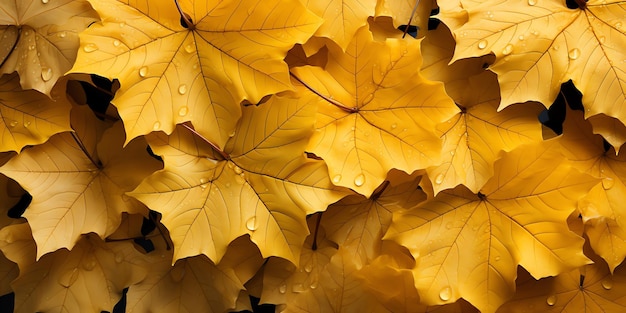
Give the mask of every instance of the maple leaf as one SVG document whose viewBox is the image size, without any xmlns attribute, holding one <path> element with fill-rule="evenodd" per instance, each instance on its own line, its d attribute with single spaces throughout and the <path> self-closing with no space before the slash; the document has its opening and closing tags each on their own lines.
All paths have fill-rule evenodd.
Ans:
<svg viewBox="0 0 626 313">
<path fill-rule="evenodd" d="M 123 289 L 145 277 L 146 269 L 141 260 L 142 257 L 129 242 L 105 243 L 93 233 L 83 237 L 71 251 L 62 249 L 46 255 L 35 263 L 35 247 L 28 225 L 24 223 L 3 228 L 0 232 L 0 248 L 7 257 L 20 265 L 20 276 L 10 284 L 15 292 L 15 312 L 41 312 L 48 311 L 71 312 L 99 312 L 105 310 L 110 311 L 120 298 Z"/>
<path fill-rule="evenodd" d="M 394 186 L 390 185 L 390 181 L 386 180 L 373 194 L 369 199 L 361 195 L 350 195 L 331 205 L 323 215 L 325 229 L 328 238 L 340 246 L 346 254 L 350 255 L 355 267 L 359 269 L 370 262 L 379 255 L 383 243 L 381 239 L 391 223 L 392 212 L 413 207 L 426 199 L 426 195 L 418 190 L 418 184 L 421 177 L 414 175 L 413 180 Z"/>
<path fill-rule="evenodd" d="M 219 265 L 215 265 L 203 255 L 179 260 L 171 266 L 172 252 L 161 247 L 146 256 L 147 270 L 147 278 L 135 284 L 130 286 L 127 296 L 126 310 L 140 312 L 158 311 L 173 312 L 225 312 L 234 308 L 240 291 L 244 288 L 243 283 L 253 276 L 263 262 L 258 249 L 245 237 L 240 237 L 231 243 Z"/>
<path fill-rule="evenodd" d="M 344 50 L 345 50 L 356 33 L 358 29 L 367 24 L 367 18 L 374 15 L 377 1 L 373 0 L 326 0 L 322 1 L 316 0 L 301 0 L 312 12 L 323 18 L 323 22 L 319 28 L 315 33 L 315 36 L 326 37 L 332 40 Z"/>
<path fill-rule="evenodd" d="M 147 135 L 151 148 L 165 160 L 165 168 L 148 177 L 130 194 L 154 210 L 163 213 L 163 223 L 169 230 L 175 246 L 174 260 L 205 253 L 213 262 L 219 262 L 229 243 L 241 235 L 250 234 L 252 241 L 258 245 L 263 256 L 277 255 L 297 263 L 300 248 L 307 234 L 305 219 L 307 214 L 325 210 L 327 206 L 349 192 L 332 186 L 324 162 L 316 160 L 307 160 L 304 154 L 304 148 L 312 132 L 316 106 L 309 100 L 295 98 L 274 96 L 261 106 L 244 106 L 242 119 L 222 151 L 209 141 L 203 141 L 184 126 L 179 126 L 169 137 L 162 133 Z"/>
<path fill-rule="evenodd" d="M 605 151 L 602 137 L 593 134 L 591 124 L 583 119 L 583 112 L 568 110 L 563 127 L 563 134 L 559 139 L 565 155 L 569 159 L 575 161 L 574 166 L 581 171 L 602 179 L 579 203 L 579 208 L 585 223 L 585 230 L 594 251 L 606 261 L 612 271 L 623 261 L 626 256 L 624 241 L 626 237 L 626 226 L 622 220 L 626 217 L 626 211 L 623 206 L 623 196 L 626 192 L 626 156 L 622 154 L 617 156 L 611 151 Z"/>
<path fill-rule="evenodd" d="M 405 212 L 394 213 L 393 221 L 384 239 L 391 239 L 407 247 L 416 259 L 416 266 L 413 270 L 416 286 L 423 302 L 430 305 L 448 303 L 462 297 L 483 312 L 493 312 L 514 294 L 514 282 L 517 264 L 523 265 L 535 278 L 554 275 L 588 263 L 581 250 L 583 239 L 568 230 L 566 219 L 575 210 L 577 201 L 598 181 L 575 170 L 567 163 L 554 164 L 553 159 L 561 157 L 553 141 L 524 145 L 506 154 L 495 163 L 495 174 L 477 196 L 461 186 L 441 192 L 433 199 Z"/>
<path fill-rule="evenodd" d="M 620 312 L 626 310 L 626 298 L 624 298 L 623 291 L 626 286 L 626 276 L 623 268 L 618 268 L 612 275 L 605 263 L 592 254 L 595 264 L 588 265 L 554 277 L 545 278 L 537 281 L 521 269 L 518 275 L 517 293 L 514 298 L 502 306 L 498 312 L 510 312 L 514 313 L 531 311 L 536 312 L 587 312 L 591 313 Z"/>
<path fill-rule="evenodd" d="M 0 172 L 16 180 L 33 196 L 33 200 L 24 214 L 33 229 L 33 236 L 37 244 L 37 259 L 46 253 L 65 247 L 71 249 L 82 234 L 93 232 L 104 238 L 115 230 L 120 222 L 122 212 L 144 212 L 144 207 L 126 198 L 124 193 L 133 189 L 138 185 L 142 178 L 160 168 L 160 163 L 149 156 L 145 151 L 146 144 L 142 137 L 122 149 L 123 138 L 123 126 L 119 123 L 104 134 L 96 153 L 88 153 L 81 141 L 72 133 L 57 134 L 44 144 L 36 146 L 23 152 L 0 168 Z M 93 132 L 98 128 L 92 127 Z"/>
<path fill-rule="evenodd" d="M 435 194 L 444 189 L 452 188 L 459 184 L 463 184 L 476 194 L 494 174 L 493 164 L 501 151 L 510 151 L 522 144 L 542 140 L 540 123 L 537 117 L 542 108 L 539 104 L 533 106 L 529 104 L 513 106 L 499 112 L 497 110 L 500 98 L 496 75 L 483 70 L 483 64 L 489 59 L 485 57 L 459 60 L 449 66 L 454 48 L 454 40 L 445 26 L 441 25 L 435 31 L 430 31 L 423 42 L 424 62 L 422 72 L 427 78 L 444 82 L 447 92 L 454 100 L 461 110 L 457 115 L 437 127 L 444 141 L 442 150 L 443 160 L 442 164 L 427 169 L 428 176 L 432 183 Z"/>
<path fill-rule="evenodd" d="M 497 59 L 490 69 L 498 74 L 502 95 L 500 109 L 513 103 L 535 100 L 549 106 L 557 96 L 561 83 L 571 79 L 582 93 L 587 117 L 601 113 L 626 121 L 626 111 L 620 108 L 626 104 L 626 74 L 623 58 L 625 30 L 622 26 L 624 19 L 620 14 L 626 7 L 622 1 L 590 1 L 578 9 L 569 9 L 564 1 L 548 0 L 523 0 L 513 1 L 492 0 L 485 2 L 460 1 L 467 12 L 468 19 L 466 23 L 453 29 L 457 45 L 453 60 L 482 55 L 493 52 Z"/>
<path fill-rule="evenodd" d="M 70 103 L 60 96 L 53 100 L 37 91 L 29 90 L 22 90 L 19 83 L 19 78 L 17 74 L 0 76 L 0 115 L 1 119 L 0 126 L 0 151 L 20 151 L 25 145 L 34 145 L 43 143 L 51 136 L 57 133 L 70 130 L 70 119 L 69 114 L 71 107 Z M 64 92 L 64 88 L 60 87 L 59 92 Z"/>
<path fill-rule="evenodd" d="M 102 22 L 93 25 L 81 35 L 81 48 L 72 72 L 94 73 L 106 77 L 119 79 L 121 87 L 113 101 L 124 121 L 128 141 L 137 136 L 160 130 L 170 134 L 177 123 L 192 121 L 198 131 L 221 148 L 242 114 L 238 104 L 244 98 L 255 104 L 265 95 L 292 88 L 287 67 L 283 60 L 288 50 L 296 43 L 304 43 L 321 24 L 321 20 L 305 9 L 297 0 L 246 1 L 221 1 L 209 4 L 204 1 L 185 1 L 180 3 L 180 10 L 191 19 L 187 28 L 180 25 L 181 16 L 177 12 L 177 1 L 167 1 L 139 4 L 110 0 L 89 0 L 102 18 Z"/>
<path fill-rule="evenodd" d="M 46 94 L 50 92 L 56 82 L 74 63 L 79 45 L 78 32 L 82 31 L 91 23 L 97 20 L 97 15 L 86 0 L 59 0 L 55 1 L 43 0 L 9 0 L 3 2 L 3 8 L 0 12 L 0 33 L 3 37 L 0 41 L 0 74 L 7 74 L 18 71 L 22 88 L 27 89 L 34 89 Z"/>
<path fill-rule="evenodd" d="M 368 197 L 384 180 L 388 171 L 393 168 L 409 172 L 436 164 L 440 158 L 441 141 L 433 131 L 436 125 L 452 117 L 458 110 L 443 89 L 443 84 L 424 80 L 417 71 L 421 62 L 419 41 L 412 38 L 407 40 L 389 39 L 384 43 L 375 42 L 366 26 L 358 31 L 345 52 L 334 46 L 329 46 L 329 59 L 325 69 L 309 66 L 292 68 L 293 75 L 319 97 L 316 130 L 307 149 L 325 160 L 334 184 L 351 188 Z"/>
</svg>

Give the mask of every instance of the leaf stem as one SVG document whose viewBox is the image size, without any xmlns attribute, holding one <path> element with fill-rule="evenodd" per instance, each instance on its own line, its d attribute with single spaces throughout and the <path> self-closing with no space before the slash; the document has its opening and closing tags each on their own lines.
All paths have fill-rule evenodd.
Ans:
<svg viewBox="0 0 626 313">
<path fill-rule="evenodd" d="M 345 111 L 349 113 L 356 113 L 358 112 L 358 108 L 352 108 L 348 107 L 333 99 L 322 94 L 307 84 L 298 77 L 292 73 L 290 71 L 290 75 L 299 82 L 312 92 L 314 93 L 328 102 Z"/>
<path fill-rule="evenodd" d="M 102 165 L 100 162 L 96 162 L 95 160 L 90 154 L 80 139 L 76 136 L 74 132 L 70 132 L 71 135 L 74 140 L 82 151 L 88 158 L 94 166 L 99 169 L 102 169 Z"/>
<path fill-rule="evenodd" d="M 204 141 L 212 147 L 214 151 L 218 152 L 222 158 L 226 159 L 224 160 L 229 160 L 230 156 L 209 140 L 199 133 L 192 127 L 187 124 L 187 122 L 180 124 L 195 135 L 202 139 Z"/>
<path fill-rule="evenodd" d="M 160 227 L 162 226 L 160 222 L 156 220 L 156 217 L 152 214 L 149 215 L 150 220 L 154 223 L 156 227 L 164 241 L 166 245 L 166 250 L 170 251 L 171 247 L 168 240 L 165 235 L 163 229 Z"/>
<path fill-rule="evenodd" d="M 405 38 L 413 18 L 417 10 L 420 0 L 417 0 L 411 14 L 406 26 L 405 26 L 402 38 Z M 418 30 L 419 32 L 419 29 Z"/>
<path fill-rule="evenodd" d="M 191 19 L 189 15 L 184 12 L 183 11 L 179 4 L 178 0 L 174 0 L 174 2 L 181 17 L 181 18 L 187 26 L 187 27 L 189 30 L 193 30 L 195 29 L 195 25 L 193 24 Z"/>
<path fill-rule="evenodd" d="M 323 213 L 324 212 L 320 212 L 318 216 L 318 218 L 316 222 L 316 226 L 315 226 L 313 242 L 311 248 L 313 251 L 317 250 L 317 237 L 320 224 Z"/>
</svg>

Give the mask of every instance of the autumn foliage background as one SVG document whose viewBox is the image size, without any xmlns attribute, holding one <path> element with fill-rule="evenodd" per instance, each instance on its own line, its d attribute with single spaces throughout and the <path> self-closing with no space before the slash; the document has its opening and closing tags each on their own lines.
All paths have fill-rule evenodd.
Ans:
<svg viewBox="0 0 626 313">
<path fill-rule="evenodd" d="M 4 0 L 0 5 L 0 245 L 0 290 L 3 312 L 226 312 L 259 309 L 297 312 L 626 312 L 626 274 L 620 265 L 626 255 L 626 158 L 619 152 L 626 139 L 626 1 L 497 0 L 479 1 L 347 0 L 212 0 Z"/>
</svg>

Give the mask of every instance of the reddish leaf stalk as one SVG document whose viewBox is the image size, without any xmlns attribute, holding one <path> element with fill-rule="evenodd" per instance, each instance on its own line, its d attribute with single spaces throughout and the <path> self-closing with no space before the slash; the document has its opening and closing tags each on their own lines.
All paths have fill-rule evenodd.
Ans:
<svg viewBox="0 0 626 313">
<path fill-rule="evenodd" d="M 402 38 L 405 38 L 413 18 L 416 13 L 420 0 L 417 0 L 411 14 L 406 26 L 405 26 Z"/>
<path fill-rule="evenodd" d="M 290 75 L 312 92 L 314 93 L 328 102 L 343 110 L 349 113 L 354 113 L 358 112 L 358 108 L 351 108 L 344 105 L 337 101 L 322 94 L 307 84 L 298 77 L 292 73 L 290 71 Z"/>
<path fill-rule="evenodd" d="M 230 156 L 209 140 L 199 133 L 192 127 L 185 123 L 181 124 L 181 125 L 208 144 L 212 147 L 214 151 L 218 152 L 223 159 L 228 160 L 230 159 Z"/>
</svg>

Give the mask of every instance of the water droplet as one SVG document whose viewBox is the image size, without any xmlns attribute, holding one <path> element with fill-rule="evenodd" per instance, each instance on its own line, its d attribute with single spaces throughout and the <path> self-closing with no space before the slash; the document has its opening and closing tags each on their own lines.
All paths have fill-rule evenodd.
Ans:
<svg viewBox="0 0 626 313">
<path fill-rule="evenodd" d="M 31 122 L 29 121 L 25 121 L 23 124 L 24 127 L 27 128 L 31 125 Z"/>
<path fill-rule="evenodd" d="M 247 220 L 246 225 L 247 229 L 251 231 L 255 231 L 257 229 L 258 225 L 257 226 L 257 221 L 256 217 L 251 217 L 251 218 Z"/>
<path fill-rule="evenodd" d="M 358 187 L 360 187 L 364 185 L 366 179 L 364 175 L 365 174 L 360 174 L 356 176 L 354 180 L 354 184 Z"/>
<path fill-rule="evenodd" d="M 450 300 L 452 291 L 450 287 L 445 287 L 440 291 L 439 296 L 442 301 L 446 301 Z"/>
<path fill-rule="evenodd" d="M 184 106 L 180 108 L 178 112 L 179 116 L 182 116 L 180 117 L 187 115 L 188 111 L 188 107 Z"/>
<path fill-rule="evenodd" d="M 185 274 L 185 270 L 184 266 L 176 266 L 170 271 L 170 275 L 171 279 L 175 282 L 179 282 L 183 279 Z"/>
<path fill-rule="evenodd" d="M 620 30 L 622 27 L 622 22 L 618 22 L 614 25 L 617 30 Z"/>
<path fill-rule="evenodd" d="M 82 263 L 83 267 L 86 271 L 92 271 L 96 266 L 97 262 L 94 256 L 88 255 Z"/>
<path fill-rule="evenodd" d="M 73 268 L 73 269 L 66 272 L 62 275 L 59 278 L 58 283 L 62 286 L 66 288 L 68 288 L 74 284 L 78 277 L 78 273 L 79 273 L 77 268 Z"/>
<path fill-rule="evenodd" d="M 560 47 L 559 45 L 555 45 L 551 48 L 555 51 L 558 51 Z"/>
<path fill-rule="evenodd" d="M 19 121 L 12 120 L 9 124 L 10 127 L 14 127 L 17 126 L 18 122 Z"/>
<path fill-rule="evenodd" d="M 184 49 L 187 53 L 191 53 L 194 52 L 195 48 L 194 45 L 190 44 L 187 44 Z"/>
<path fill-rule="evenodd" d="M 508 55 L 512 53 L 513 49 L 513 45 L 509 44 L 507 44 L 504 48 L 502 52 L 503 55 Z"/>
<path fill-rule="evenodd" d="M 393 123 L 391 126 L 392 129 L 396 129 L 397 127 L 397 123 Z"/>
<path fill-rule="evenodd" d="M 601 44 L 605 42 L 606 39 L 605 36 L 600 36 L 598 39 L 599 43 L 601 43 Z"/>
<path fill-rule="evenodd" d="M 42 0 L 40 1 L 44 4 L 46 4 L 50 1 L 48 0 Z"/>
<path fill-rule="evenodd" d="M 496 262 L 500 260 L 502 258 L 500 256 L 496 256 L 495 259 Z"/>
<path fill-rule="evenodd" d="M 556 304 L 557 299 L 556 295 L 551 295 L 546 299 L 546 303 L 550 306 L 552 306 Z"/>
<path fill-rule="evenodd" d="M 123 22 L 122 21 L 119 25 L 120 28 L 122 28 L 126 26 L 127 25 Z"/>
<path fill-rule="evenodd" d="M 114 259 L 116 263 L 121 263 L 124 259 L 123 253 L 119 252 L 115 254 L 115 259 Z"/>
<path fill-rule="evenodd" d="M 611 189 L 614 185 L 614 179 L 610 177 L 606 177 L 602 179 L 602 184 L 604 189 L 607 190 Z"/>
<path fill-rule="evenodd" d="M 487 40 L 481 40 L 478 44 L 478 48 L 480 49 L 484 49 L 486 48 L 488 44 Z"/>
<path fill-rule="evenodd" d="M 568 55 L 570 59 L 575 60 L 580 56 L 580 50 L 577 48 L 573 48 L 575 49 L 570 50 Z"/>
<path fill-rule="evenodd" d="M 98 46 L 96 44 L 92 43 L 89 43 L 84 46 L 83 47 L 83 51 L 87 53 L 90 53 L 95 51 L 98 50 Z"/>
<path fill-rule="evenodd" d="M 337 175 L 336 175 L 332 178 L 332 182 L 335 184 L 337 184 L 342 180 L 342 176 L 339 174 Z"/>
<path fill-rule="evenodd" d="M 292 291 L 295 293 L 300 293 L 306 291 L 306 289 L 302 284 L 298 283 L 297 283 L 292 286 Z"/>
<path fill-rule="evenodd" d="M 310 285 L 311 290 L 312 289 L 316 289 L 318 286 L 318 281 L 316 280 L 314 281 L 312 281 Z"/>
<path fill-rule="evenodd" d="M 455 151 L 453 149 L 451 152 L 450 150 L 450 155 L 453 156 L 455 155 Z"/>
<path fill-rule="evenodd" d="M 28 51 L 29 49 L 31 51 L 35 49 L 35 45 L 29 45 L 28 47 Z"/>
<path fill-rule="evenodd" d="M 528 0 L 528 2 L 527 2 L 529 6 L 535 6 L 537 4 L 537 0 Z"/>
<path fill-rule="evenodd" d="M 156 131 L 160 130 L 161 125 L 160 122 L 158 122 L 158 121 L 154 123 L 153 126 L 153 130 Z"/>
<path fill-rule="evenodd" d="M 374 98 L 374 95 L 375 94 L 371 93 L 367 95 L 363 98 L 363 100 L 362 104 L 365 105 L 371 102 Z"/>
<path fill-rule="evenodd" d="M 120 41 L 116 39 L 116 40 L 113 41 L 113 45 L 116 47 L 118 47 L 122 44 L 121 43 Z"/>
<path fill-rule="evenodd" d="M 200 180 L 200 184 L 206 184 L 208 181 L 209 180 L 205 178 L 201 178 Z"/>
<path fill-rule="evenodd" d="M 310 262 L 306 264 L 304 268 L 304 270 L 308 273 L 310 273 L 312 271 L 313 267 L 313 266 L 312 262 Z"/>
<path fill-rule="evenodd" d="M 139 75 L 142 77 L 146 77 L 148 73 L 148 67 L 146 66 L 144 66 L 139 69 Z"/>
<path fill-rule="evenodd" d="M 524 35 L 519 35 L 518 39 L 521 41 L 523 41 L 525 39 Z"/>
<path fill-rule="evenodd" d="M 437 184 L 441 184 L 443 181 L 445 177 L 446 176 L 442 173 L 440 174 L 436 177 L 435 182 Z"/>
<path fill-rule="evenodd" d="M 233 169 L 235 173 L 239 175 L 240 174 L 242 173 L 242 169 L 240 167 L 236 166 L 235 165 Z"/>
<path fill-rule="evenodd" d="M 42 68 L 41 76 L 44 82 L 45 81 L 49 81 L 52 77 L 52 75 L 53 73 L 51 68 L 43 67 Z"/>
<path fill-rule="evenodd" d="M 279 287 L 279 291 L 282 295 L 283 294 L 287 291 L 286 290 L 287 287 L 285 283 L 284 283 L 280 285 Z"/>
<path fill-rule="evenodd" d="M 607 290 L 608 290 L 612 289 L 613 285 L 613 282 L 611 278 L 609 277 L 605 279 L 601 282 L 602 287 Z"/>
<path fill-rule="evenodd" d="M 181 84 L 178 89 L 178 93 L 181 95 L 184 95 L 187 91 L 187 86 L 185 84 Z"/>
<path fill-rule="evenodd" d="M 448 229 L 452 229 L 453 225 L 451 222 L 449 222 L 446 224 L 446 228 Z"/>
</svg>

